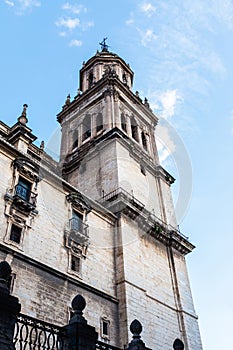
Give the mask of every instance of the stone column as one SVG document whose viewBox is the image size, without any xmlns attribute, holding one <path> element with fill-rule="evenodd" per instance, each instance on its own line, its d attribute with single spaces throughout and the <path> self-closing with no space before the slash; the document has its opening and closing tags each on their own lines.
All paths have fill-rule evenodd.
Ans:
<svg viewBox="0 0 233 350">
<path fill-rule="evenodd" d="M 131 122 L 131 120 L 129 116 L 127 115 L 125 115 L 126 123 L 126 128 L 128 136 L 132 137 Z"/>
<path fill-rule="evenodd" d="M 103 121 L 104 127 L 107 131 L 108 130 L 112 128 L 112 124 L 111 101 L 110 91 L 108 90 L 107 89 L 104 93 L 104 98 L 106 102 L 104 108 Z"/>
<path fill-rule="evenodd" d="M 142 130 L 140 126 L 138 124 L 137 128 L 138 132 L 138 141 L 139 143 L 142 147 L 143 149 L 142 138 Z"/>
<path fill-rule="evenodd" d="M 96 112 L 92 114 L 91 119 L 91 136 L 94 137 L 95 137 L 97 133 L 96 130 L 97 125 L 96 120 L 98 112 Z"/>
<path fill-rule="evenodd" d="M 150 139 L 149 134 L 145 133 L 146 140 L 147 148 L 148 153 L 151 154 L 151 150 Z"/>
<path fill-rule="evenodd" d="M 83 131 L 82 133 L 83 127 L 82 129 L 82 125 L 81 123 L 78 127 L 78 146 L 79 148 L 82 144 L 82 137 Z"/>
<path fill-rule="evenodd" d="M 140 335 L 142 331 L 142 327 L 141 323 L 137 320 L 136 319 L 131 323 L 130 328 L 130 330 L 133 335 L 133 339 L 132 340 L 129 344 L 126 350 L 152 350 L 145 346 L 145 344 L 142 340 Z"/>
<path fill-rule="evenodd" d="M 114 97 L 114 106 L 115 122 L 115 126 L 119 129 L 121 129 L 121 120 L 119 106 L 119 99 L 118 92 L 115 92 Z"/>
<path fill-rule="evenodd" d="M 63 327 L 62 334 L 64 331 L 65 337 L 65 341 L 64 339 L 65 344 L 64 348 L 68 350 L 96 350 L 96 343 L 98 338 L 98 334 L 92 326 L 88 325 L 86 320 L 83 316 L 83 311 L 86 305 L 85 299 L 81 295 L 77 295 L 72 302 L 72 307 L 74 311 L 74 315 L 67 326 Z"/>
<path fill-rule="evenodd" d="M 5 261 L 0 262 L 0 350 L 14 350 L 15 348 L 13 344 L 14 329 L 16 324 L 17 316 L 22 308 L 17 297 L 11 296 L 9 290 L 7 286 L 7 281 L 9 280 L 11 273 L 11 266 Z"/>
</svg>

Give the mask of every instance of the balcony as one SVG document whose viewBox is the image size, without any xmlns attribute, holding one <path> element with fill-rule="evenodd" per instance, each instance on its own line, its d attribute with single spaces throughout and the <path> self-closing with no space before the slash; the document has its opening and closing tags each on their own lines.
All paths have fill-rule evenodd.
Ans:
<svg viewBox="0 0 233 350">
<path fill-rule="evenodd" d="M 126 212 L 131 212 L 134 217 L 137 217 L 144 208 L 144 204 L 134 197 L 133 193 L 128 192 L 124 189 L 120 187 L 115 190 L 114 190 L 107 194 L 104 194 L 99 200 L 100 203 L 115 214 L 122 211 Z"/>
<path fill-rule="evenodd" d="M 83 245 L 88 243 L 89 239 L 88 225 L 83 222 L 81 218 L 76 217 L 72 217 L 67 223 L 66 228 L 66 233 L 68 240 L 67 242 L 69 247 L 72 245 L 72 242 Z"/>
<path fill-rule="evenodd" d="M 142 228 L 145 233 L 157 239 L 162 242 L 166 245 L 171 245 L 181 252 L 185 254 L 189 253 L 194 247 L 189 241 L 187 237 L 180 232 L 177 228 L 170 225 L 165 222 L 158 217 L 152 212 L 148 211 L 143 203 L 142 203 L 131 194 L 122 188 L 117 188 L 117 189 L 107 194 L 105 194 L 98 200 L 102 205 L 115 214 L 123 213 L 138 223 Z"/>
<path fill-rule="evenodd" d="M 31 191 L 29 186 L 25 186 L 21 183 L 18 183 L 15 187 L 13 196 L 10 191 L 5 194 L 4 199 L 10 202 L 16 208 L 24 212 L 24 213 L 28 213 L 32 211 L 35 211 L 36 205 L 36 200 L 37 194 Z"/>
</svg>

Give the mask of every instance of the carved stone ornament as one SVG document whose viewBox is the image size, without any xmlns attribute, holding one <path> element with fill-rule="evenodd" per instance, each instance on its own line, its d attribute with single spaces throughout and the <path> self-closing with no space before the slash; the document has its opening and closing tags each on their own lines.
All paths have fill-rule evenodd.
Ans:
<svg viewBox="0 0 233 350">
<path fill-rule="evenodd" d="M 20 158 L 16 158 L 13 162 L 13 167 L 17 169 L 19 172 L 21 174 L 25 176 L 34 182 L 38 183 L 41 179 L 38 174 L 39 172 L 39 166 L 33 163 L 29 160 L 27 158 L 19 157 Z"/>
<path fill-rule="evenodd" d="M 82 211 L 85 211 L 90 212 L 92 208 L 91 207 L 90 203 L 88 203 L 88 199 L 84 197 L 81 193 L 77 192 L 70 192 L 66 197 L 67 201 L 71 203 L 77 208 L 78 208 Z"/>
</svg>

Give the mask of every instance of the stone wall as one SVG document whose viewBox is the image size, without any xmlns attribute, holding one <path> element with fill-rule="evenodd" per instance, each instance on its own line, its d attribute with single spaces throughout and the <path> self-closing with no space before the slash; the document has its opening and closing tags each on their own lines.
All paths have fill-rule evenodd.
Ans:
<svg viewBox="0 0 233 350">
<path fill-rule="evenodd" d="M 167 247 L 155 239 L 139 228 L 137 222 L 122 215 L 121 222 L 121 226 L 119 230 L 119 237 L 118 260 L 120 268 L 118 276 L 120 282 L 118 287 L 120 302 L 119 306 L 122 311 L 122 318 L 120 321 L 122 333 L 121 338 L 123 341 L 122 346 L 127 343 L 130 335 L 127 331 L 129 325 L 134 318 L 146 320 L 146 326 L 143 334 L 143 338 L 149 348 L 161 350 L 168 348 L 174 338 L 181 338 L 185 339 L 185 334 L 188 334 L 188 349 L 191 350 L 201 349 L 201 346 L 198 326 L 193 304 L 186 267 L 186 263 L 184 257 L 174 249 L 175 273 L 173 270 L 171 258 Z M 124 309 L 123 303 L 127 304 L 127 309 Z M 181 309 L 184 320 L 182 324 Z M 176 274 L 178 284 L 177 285 L 174 273 Z M 126 293 L 123 297 L 123 289 Z"/>
<path fill-rule="evenodd" d="M 83 286 L 74 278 L 69 278 L 63 275 L 59 275 L 28 263 L 17 258 L 14 258 L 11 263 L 13 273 L 16 273 L 16 276 L 13 294 L 18 297 L 22 305 L 22 312 L 30 316 L 59 325 L 65 325 L 69 320 L 71 306 L 71 302 L 75 295 L 80 294 L 85 297 L 87 304 L 85 311 L 85 316 L 89 324 L 95 327 L 101 336 L 101 318 L 106 317 L 110 321 L 111 343 L 117 345 L 118 339 L 117 301 L 100 294 L 98 296 L 94 290 L 92 291 Z"/>
</svg>

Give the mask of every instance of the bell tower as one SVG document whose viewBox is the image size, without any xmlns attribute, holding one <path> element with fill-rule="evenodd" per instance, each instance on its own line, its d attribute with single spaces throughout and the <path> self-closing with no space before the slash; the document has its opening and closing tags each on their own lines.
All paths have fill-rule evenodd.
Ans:
<svg viewBox="0 0 233 350">
<path fill-rule="evenodd" d="M 84 63 L 80 72 L 80 85 L 77 95 L 71 103 L 69 94 L 62 110 L 58 115 L 58 119 L 62 127 L 61 160 L 63 171 L 63 176 L 72 184 L 89 196 L 96 200 L 103 198 L 109 193 L 118 189 L 124 190 L 146 205 L 147 209 L 152 212 L 162 220 L 176 227 L 173 204 L 170 190 L 170 186 L 174 180 L 172 176 L 159 165 L 158 154 L 154 132 L 158 119 L 152 112 L 146 98 L 143 102 L 138 93 L 132 93 L 133 79 L 133 73 L 129 65 L 121 58 L 104 47 L 101 51 Z"/>
<path fill-rule="evenodd" d="M 137 92 L 132 91 L 134 74 L 129 65 L 119 56 L 109 51 L 104 39 L 101 50 L 84 63 L 80 71 L 80 85 L 77 94 L 72 102 L 68 94 L 64 107 L 57 117 L 62 129 L 60 160 L 63 176 L 68 182 L 112 212 L 117 217 L 113 234 L 115 267 L 115 282 L 116 296 L 119 301 L 118 310 L 119 327 L 121 347 L 128 343 L 129 337 L 128 331 L 130 323 L 136 318 L 146 323 L 144 340 L 151 348 L 168 349 L 173 340 L 178 337 L 183 340 L 186 350 L 202 350 L 198 325 L 193 303 L 186 266 L 185 257 L 195 247 L 178 230 L 171 192 L 171 185 L 175 180 L 159 163 L 155 134 L 158 118 L 152 111 L 146 98 L 142 100 Z"/>
</svg>

